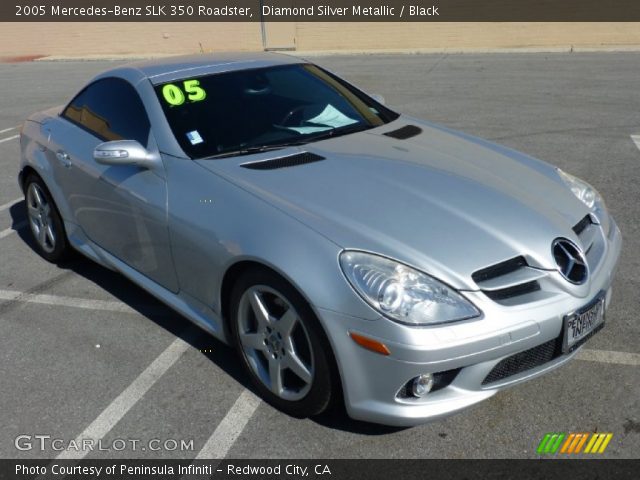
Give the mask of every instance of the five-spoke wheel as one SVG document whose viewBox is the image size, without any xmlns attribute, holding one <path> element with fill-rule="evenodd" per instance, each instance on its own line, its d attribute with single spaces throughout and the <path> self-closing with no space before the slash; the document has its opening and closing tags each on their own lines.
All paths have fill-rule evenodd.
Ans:
<svg viewBox="0 0 640 480">
<path fill-rule="evenodd" d="M 232 332 L 239 353 L 256 386 L 269 402 L 290 414 L 297 416 L 310 416 L 321 412 L 327 407 L 334 389 L 331 359 L 328 353 L 327 341 L 312 310 L 296 290 L 287 282 L 277 275 L 266 270 L 256 270 L 243 275 L 236 284 L 232 296 Z"/>
<path fill-rule="evenodd" d="M 253 372 L 275 395 L 287 400 L 299 400 L 308 393 L 313 381 L 313 355 L 309 335 L 296 310 L 280 293 L 265 285 L 256 285 L 246 290 L 241 297 L 237 318 L 239 339 L 244 353 Z"/>
</svg>

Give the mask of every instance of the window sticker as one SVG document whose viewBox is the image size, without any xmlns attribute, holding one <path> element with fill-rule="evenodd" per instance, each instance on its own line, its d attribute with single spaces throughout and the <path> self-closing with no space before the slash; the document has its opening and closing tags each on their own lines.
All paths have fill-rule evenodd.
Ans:
<svg viewBox="0 0 640 480">
<path fill-rule="evenodd" d="M 162 91 L 164 100 L 171 106 L 179 106 L 183 104 L 188 100 L 191 102 L 198 102 L 206 99 L 206 92 L 200 85 L 199 80 L 195 79 L 182 81 L 183 88 L 175 84 L 167 84 L 163 86 Z"/>
<path fill-rule="evenodd" d="M 204 142 L 204 141 L 201 136 L 197 130 L 187 132 L 186 135 L 188 139 L 192 145 L 196 145 Z"/>
</svg>

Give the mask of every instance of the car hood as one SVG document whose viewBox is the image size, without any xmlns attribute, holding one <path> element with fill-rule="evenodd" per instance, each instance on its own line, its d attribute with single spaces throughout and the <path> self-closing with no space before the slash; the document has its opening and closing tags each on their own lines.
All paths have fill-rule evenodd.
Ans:
<svg viewBox="0 0 640 480">
<path fill-rule="evenodd" d="M 290 149 L 264 154 L 220 160 L 199 160 L 200 164 L 289 214 L 342 247 L 376 252 L 414 266 L 460 289 L 478 289 L 470 277 L 476 270 L 522 255 L 531 266 L 551 270 L 557 268 L 551 253 L 551 242 L 560 235 L 578 241 L 571 227 L 586 215 L 586 208 L 561 181 L 552 166 L 503 147 L 407 117 L 401 117 L 396 121 L 375 129 L 306 145 L 303 150 L 324 157 L 313 162 L 265 169 L 247 168 L 247 164 L 297 154 L 299 149 Z M 418 126 L 422 131 L 411 138 L 396 139 L 383 135 L 408 124 Z"/>
</svg>

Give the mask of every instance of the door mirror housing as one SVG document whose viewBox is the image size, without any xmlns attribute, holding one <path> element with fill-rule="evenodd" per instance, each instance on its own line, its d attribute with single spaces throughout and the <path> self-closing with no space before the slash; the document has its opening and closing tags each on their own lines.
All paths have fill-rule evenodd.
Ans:
<svg viewBox="0 0 640 480">
<path fill-rule="evenodd" d="M 379 94 L 371 94 L 370 97 L 377 102 L 382 105 L 385 105 L 386 103 L 384 96 L 383 96 Z"/>
<path fill-rule="evenodd" d="M 160 163 L 160 159 L 156 154 L 152 154 L 137 141 L 133 140 L 117 140 L 103 143 L 99 145 L 94 149 L 93 155 L 95 162 L 105 165 L 117 166 L 130 165 L 151 169 Z"/>
</svg>

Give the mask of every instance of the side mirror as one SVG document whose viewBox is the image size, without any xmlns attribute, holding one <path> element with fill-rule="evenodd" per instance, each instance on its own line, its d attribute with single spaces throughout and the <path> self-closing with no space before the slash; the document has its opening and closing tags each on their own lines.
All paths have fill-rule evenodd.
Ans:
<svg viewBox="0 0 640 480">
<path fill-rule="evenodd" d="M 105 165 L 117 166 L 131 165 L 149 169 L 159 164 L 160 160 L 157 156 L 150 153 L 137 141 L 133 140 L 117 140 L 103 143 L 99 145 L 94 149 L 93 155 L 95 162 Z"/>
<path fill-rule="evenodd" d="M 379 94 L 371 94 L 370 97 L 382 105 L 385 105 L 385 97 Z"/>
</svg>

